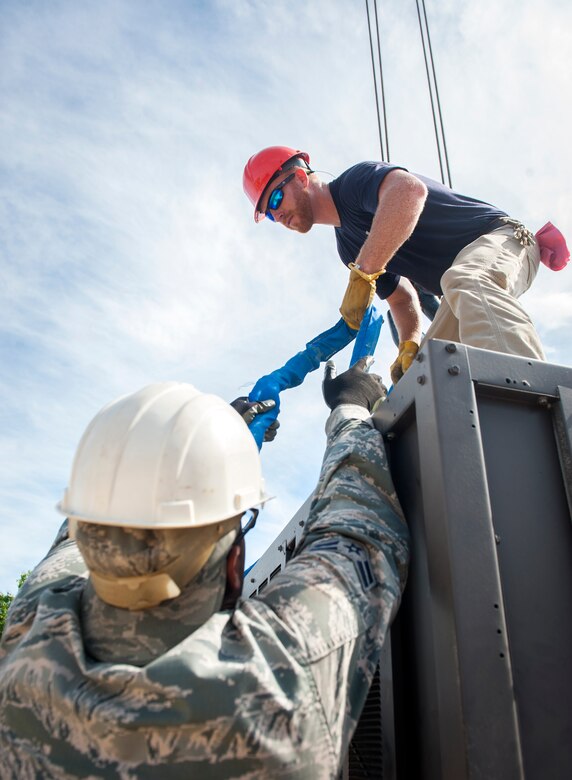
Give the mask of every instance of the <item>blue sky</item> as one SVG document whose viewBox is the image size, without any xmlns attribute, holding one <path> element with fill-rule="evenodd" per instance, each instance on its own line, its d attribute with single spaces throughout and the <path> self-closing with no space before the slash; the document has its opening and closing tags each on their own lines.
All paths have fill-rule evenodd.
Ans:
<svg viewBox="0 0 572 780">
<path fill-rule="evenodd" d="M 315 168 L 337 175 L 352 163 L 379 156 L 365 4 L 343 0 L 242 1 L 66 0 L 0 3 L 0 295 L 1 423 L 0 452 L 0 591 L 13 590 L 19 573 L 32 567 L 45 553 L 61 521 L 54 508 L 66 484 L 75 447 L 90 418 L 108 401 L 152 381 L 178 379 L 231 400 L 336 321 L 348 273 L 337 258 L 332 229 L 318 226 L 302 237 L 270 224 L 255 225 L 240 183 L 245 160 L 262 146 L 285 144 L 309 151 Z M 455 188 L 498 205 L 536 230 L 549 218 L 572 240 L 569 134 L 572 9 L 565 1 L 497 0 L 426 0 Z M 428 176 L 439 177 L 414 0 L 389 0 L 380 5 L 392 160 Z M 261 452 L 268 490 L 278 497 L 266 507 L 250 541 L 249 560 L 256 559 L 313 488 L 323 452 L 326 411 L 321 400 L 319 371 L 283 397 L 279 438 Z M 525 300 L 552 362 L 571 364 L 572 270 L 554 274 L 543 268 Z M 383 329 L 375 369 L 387 377 L 394 350 L 387 329 Z M 337 361 L 344 368 L 350 351 Z"/>
</svg>

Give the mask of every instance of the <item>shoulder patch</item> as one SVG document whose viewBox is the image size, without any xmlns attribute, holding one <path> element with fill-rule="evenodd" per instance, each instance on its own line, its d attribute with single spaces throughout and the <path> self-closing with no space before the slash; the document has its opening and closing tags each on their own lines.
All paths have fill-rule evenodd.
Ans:
<svg viewBox="0 0 572 780">
<path fill-rule="evenodd" d="M 375 576 L 374 576 L 367 549 L 358 543 L 339 538 L 337 539 L 330 539 L 318 542 L 312 545 L 312 551 L 317 551 L 338 552 L 352 560 L 363 590 L 367 591 L 374 587 L 377 583 Z"/>
</svg>

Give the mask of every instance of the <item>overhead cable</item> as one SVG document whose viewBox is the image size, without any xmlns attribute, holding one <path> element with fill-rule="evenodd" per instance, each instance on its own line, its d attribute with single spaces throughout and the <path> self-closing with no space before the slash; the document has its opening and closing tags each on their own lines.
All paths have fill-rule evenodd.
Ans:
<svg viewBox="0 0 572 780">
<path fill-rule="evenodd" d="M 370 13 L 368 0 L 365 0 L 368 26 L 371 58 L 377 119 L 381 156 L 382 161 L 389 161 L 389 154 L 386 158 L 382 128 L 379 100 L 376 71 Z M 380 67 L 380 79 L 382 82 L 380 41 L 376 0 L 374 0 L 375 8 L 376 26 L 378 46 L 378 52 Z M 384 122 L 387 138 L 387 126 L 385 108 L 385 103 L 383 91 L 383 81 L 381 89 L 383 101 Z"/>
<path fill-rule="evenodd" d="M 377 0 L 374 0 L 374 5 L 376 26 L 377 38 L 378 53 L 379 75 L 380 89 L 385 136 L 386 149 L 387 155 L 387 162 L 390 162 L 390 155 L 388 133 L 387 115 L 385 97 L 382 62 L 380 36 L 380 27 L 377 6 Z"/>
<path fill-rule="evenodd" d="M 423 11 L 423 21 L 420 9 L 420 1 L 416 0 L 416 5 L 426 70 L 432 113 L 442 183 L 452 187 L 452 183 L 442 115 L 435 68 L 425 4 L 425 0 L 421 0 Z M 447 177 L 446 183 L 443 162 L 444 160 Z M 438 121 L 436 112 L 435 103 L 437 107 Z"/>
<path fill-rule="evenodd" d="M 424 0 L 416 0 L 416 6 L 424 58 L 437 150 L 442 183 L 452 187 L 452 181 L 436 73 L 426 9 Z M 372 0 L 374 12 L 377 44 L 377 68 L 375 59 L 372 26 L 372 14 L 370 14 L 369 0 L 365 0 L 368 28 L 377 120 L 381 155 L 382 161 L 390 161 L 387 114 L 385 96 L 381 50 L 380 19 L 377 6 L 377 0 Z M 378 78 L 377 69 L 379 72 L 379 89 Z"/>
</svg>

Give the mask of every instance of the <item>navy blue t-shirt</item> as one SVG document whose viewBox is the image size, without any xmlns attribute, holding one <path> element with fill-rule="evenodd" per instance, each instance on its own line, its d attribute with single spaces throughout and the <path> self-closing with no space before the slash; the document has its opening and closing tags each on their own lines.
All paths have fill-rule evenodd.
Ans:
<svg viewBox="0 0 572 780">
<path fill-rule="evenodd" d="M 418 174 L 413 174 L 427 185 L 428 194 L 425 206 L 411 236 L 399 249 L 387 266 L 387 271 L 377 280 L 377 293 L 384 300 L 395 290 L 401 274 L 434 294 L 441 295 L 440 278 L 453 262 L 457 254 L 467 245 L 490 230 L 495 222 L 506 213 L 487 203 L 458 194 L 440 183 Z M 335 228 L 338 252 L 345 265 L 355 261 L 370 229 L 378 203 L 378 192 L 382 181 L 389 172 L 402 167 L 384 163 L 364 162 L 352 166 L 328 185 L 340 218 L 341 226 Z"/>
</svg>

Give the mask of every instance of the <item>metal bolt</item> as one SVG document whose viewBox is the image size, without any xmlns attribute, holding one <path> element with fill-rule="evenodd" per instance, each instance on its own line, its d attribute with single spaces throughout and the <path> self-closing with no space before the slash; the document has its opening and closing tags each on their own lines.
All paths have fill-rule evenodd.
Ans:
<svg viewBox="0 0 572 780">
<path fill-rule="evenodd" d="M 391 431 L 387 433 L 386 438 L 387 440 L 391 441 L 395 439 L 396 437 L 396 436 L 395 432 Z"/>
<path fill-rule="evenodd" d="M 452 366 L 448 368 L 448 373 L 451 375 L 456 375 L 460 374 L 460 368 L 457 364 Z"/>
<path fill-rule="evenodd" d="M 456 352 L 457 349 L 456 344 L 452 343 L 448 343 L 445 348 L 448 353 L 452 353 Z"/>
<path fill-rule="evenodd" d="M 547 397 L 545 396 L 540 396 L 538 399 L 538 405 L 542 407 L 547 407 L 549 406 L 549 402 Z"/>
<path fill-rule="evenodd" d="M 499 535 L 497 534 L 495 534 L 495 541 L 497 545 L 500 544 L 501 539 Z"/>
<path fill-rule="evenodd" d="M 417 382 L 421 385 L 425 384 L 426 379 L 425 375 L 421 375 L 417 377 Z"/>
<path fill-rule="evenodd" d="M 415 358 L 416 361 L 421 362 L 423 361 L 424 357 L 423 353 L 417 353 L 416 357 Z"/>
<path fill-rule="evenodd" d="M 303 527 L 305 523 L 304 519 L 299 521 L 299 526 Z"/>
<path fill-rule="evenodd" d="M 253 583 L 257 582 L 256 581 L 256 579 L 254 578 L 250 578 L 250 582 Z"/>
<path fill-rule="evenodd" d="M 278 547 L 278 551 L 283 552 L 283 545 L 279 545 Z"/>
</svg>

